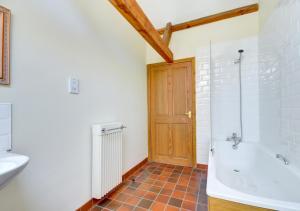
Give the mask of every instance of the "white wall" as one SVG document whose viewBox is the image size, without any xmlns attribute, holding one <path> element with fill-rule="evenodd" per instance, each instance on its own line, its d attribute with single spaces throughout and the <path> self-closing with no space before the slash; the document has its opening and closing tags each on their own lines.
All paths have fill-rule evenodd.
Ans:
<svg viewBox="0 0 300 211">
<path fill-rule="evenodd" d="M 289 159 L 292 165 L 300 170 L 300 58 L 300 39 L 299 35 L 300 31 L 300 2 L 293 0 L 279 0 L 277 5 L 270 4 L 268 0 L 262 0 L 262 8 L 261 29 L 259 43 L 259 50 L 260 66 L 259 75 L 260 97 L 260 119 L 261 139 L 264 144 L 275 153 L 281 153 Z"/>
<path fill-rule="evenodd" d="M 98 122 L 109 121 L 121 121 L 128 127 L 126 131 L 124 172 L 147 156 L 147 105 L 145 47 L 144 41 L 107 1 L 97 0 L 29 0 L 25 1 L 13 0 L 0 0 L 0 4 L 12 10 L 11 53 L 11 64 L 12 82 L 10 87 L 0 86 L 0 102 L 13 102 L 13 151 L 30 156 L 31 161 L 24 171 L 11 183 L 4 189 L 0 191 L 0 210 L 7 211 L 73 211 L 91 198 L 91 125 Z M 70 75 L 80 79 L 81 91 L 80 95 L 71 95 L 67 93 L 67 79 Z"/>
<path fill-rule="evenodd" d="M 197 162 L 200 163 L 206 164 L 208 159 L 208 154 L 210 139 L 210 120 L 209 81 L 209 52 L 208 48 L 210 41 L 216 48 L 213 52 L 225 55 L 227 50 L 231 50 L 231 61 L 235 59 L 238 55 L 236 55 L 237 49 L 241 46 L 247 47 L 242 40 L 251 37 L 257 36 L 259 30 L 258 17 L 258 13 L 254 13 L 226 20 L 181 31 L 173 33 L 170 46 L 174 54 L 175 59 L 178 59 L 190 57 L 196 57 L 197 71 L 196 81 L 197 109 Z M 154 63 L 163 61 L 159 55 L 149 46 L 147 48 L 147 63 Z M 256 131 L 251 140 L 256 140 L 258 132 L 255 127 L 252 131 Z M 222 47 L 222 44 L 230 45 L 226 47 Z M 255 112 L 258 113 L 256 105 Z M 231 44 L 233 48 L 228 48 Z"/>
</svg>

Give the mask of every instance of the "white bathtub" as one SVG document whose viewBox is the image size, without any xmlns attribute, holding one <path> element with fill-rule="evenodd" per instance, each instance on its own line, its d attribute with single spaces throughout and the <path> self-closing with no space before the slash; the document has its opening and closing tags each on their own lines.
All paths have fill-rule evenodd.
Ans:
<svg viewBox="0 0 300 211">
<path fill-rule="evenodd" d="M 215 143 L 214 154 L 210 153 L 209 162 L 208 174 L 207 193 L 209 196 L 222 199 L 259 207 L 283 211 L 300 211 L 300 177 L 291 165 L 287 166 L 281 161 L 275 158 L 275 154 L 271 154 L 268 150 L 257 144 L 253 143 L 240 143 L 238 150 L 232 150 L 232 142 L 220 141 Z"/>
</svg>

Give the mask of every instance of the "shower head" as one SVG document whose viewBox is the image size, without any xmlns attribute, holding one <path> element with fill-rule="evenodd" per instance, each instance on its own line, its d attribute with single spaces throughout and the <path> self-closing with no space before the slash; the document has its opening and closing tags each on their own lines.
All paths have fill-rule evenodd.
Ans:
<svg viewBox="0 0 300 211">
<path fill-rule="evenodd" d="M 240 53 L 239 59 L 235 60 L 234 63 L 235 64 L 240 64 L 242 59 L 242 53 L 244 53 L 244 51 L 245 50 L 242 49 L 238 50 L 239 55 Z"/>
</svg>

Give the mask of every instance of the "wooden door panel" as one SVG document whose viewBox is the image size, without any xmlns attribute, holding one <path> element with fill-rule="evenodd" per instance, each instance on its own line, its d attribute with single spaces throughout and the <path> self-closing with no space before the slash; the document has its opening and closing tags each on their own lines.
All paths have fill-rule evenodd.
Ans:
<svg viewBox="0 0 300 211">
<path fill-rule="evenodd" d="M 190 148 L 192 145 L 192 141 L 189 128 L 189 125 L 185 124 L 174 124 L 172 130 L 173 150 L 173 154 L 174 158 L 179 159 L 184 159 L 188 161 L 190 160 L 192 153 L 192 149 Z"/>
<path fill-rule="evenodd" d="M 155 152 L 157 156 L 162 157 L 167 157 L 171 156 L 172 152 L 170 146 L 171 145 L 170 140 L 170 128 L 169 124 L 156 124 L 155 127 L 155 133 L 156 131 L 155 138 Z"/>
<path fill-rule="evenodd" d="M 177 68 L 173 68 L 172 79 L 172 93 L 173 97 L 172 101 L 173 109 L 173 115 L 176 116 L 182 116 L 186 117 L 185 113 L 188 112 L 189 106 L 189 98 L 190 96 L 188 92 L 189 91 L 189 87 L 188 81 L 189 83 L 188 72 L 189 72 L 186 67 L 181 65 Z"/>
<path fill-rule="evenodd" d="M 156 115 L 161 116 L 168 116 L 170 112 L 169 109 L 169 103 L 168 101 L 169 97 L 168 78 L 168 70 L 166 69 L 158 69 L 154 75 L 154 79 L 155 83 L 153 83 L 154 95 L 154 99 L 155 104 L 154 106 Z"/>
<path fill-rule="evenodd" d="M 195 165 L 195 133 L 194 129 L 195 115 L 195 109 L 194 100 L 195 96 L 194 89 L 194 60 L 182 60 L 170 64 L 162 63 L 164 64 L 149 65 L 148 70 L 149 84 L 148 82 L 149 94 L 149 110 L 150 118 L 149 123 L 150 127 L 149 136 L 149 154 L 150 160 L 158 162 L 187 166 L 191 166 Z M 192 118 L 185 114 L 190 111 L 193 113 Z"/>
</svg>

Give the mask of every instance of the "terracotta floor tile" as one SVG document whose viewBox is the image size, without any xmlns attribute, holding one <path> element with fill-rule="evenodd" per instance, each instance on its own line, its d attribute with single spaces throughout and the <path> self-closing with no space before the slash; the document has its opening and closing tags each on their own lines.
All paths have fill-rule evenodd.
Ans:
<svg viewBox="0 0 300 211">
<path fill-rule="evenodd" d="M 164 170 L 161 175 L 162 176 L 169 177 L 171 174 L 171 172 Z"/>
<path fill-rule="evenodd" d="M 187 188 L 186 192 L 187 191 L 189 193 L 194 194 L 198 194 L 199 190 L 196 188 Z"/>
<path fill-rule="evenodd" d="M 150 208 L 153 202 L 153 201 L 145 199 L 143 199 L 139 202 L 138 207 L 139 207 L 143 208 L 148 209 Z"/>
<path fill-rule="evenodd" d="M 165 195 L 159 195 L 156 199 L 156 201 L 161 202 L 167 204 L 167 202 L 168 202 L 170 197 Z"/>
<path fill-rule="evenodd" d="M 168 176 L 160 176 L 156 179 L 163 181 L 166 181 L 168 178 Z"/>
<path fill-rule="evenodd" d="M 98 207 L 100 206 L 96 206 L 91 209 L 88 211 L 102 211 L 106 208 Z"/>
<path fill-rule="evenodd" d="M 174 198 L 170 198 L 169 202 L 168 203 L 169 205 L 180 208 L 182 204 L 182 200 Z"/>
<path fill-rule="evenodd" d="M 166 167 L 165 171 L 168 172 L 172 172 L 174 170 L 171 168 Z"/>
<path fill-rule="evenodd" d="M 123 205 L 122 204 L 122 203 L 116 201 L 112 201 L 107 205 L 104 207 L 111 210 L 116 210 Z"/>
<path fill-rule="evenodd" d="M 195 194 L 190 193 L 186 193 L 185 198 L 184 196 L 184 200 L 196 203 L 197 201 L 197 195 Z"/>
<path fill-rule="evenodd" d="M 165 211 L 178 211 L 181 209 L 171 206 L 167 205 L 169 206 L 166 206 Z"/>
<path fill-rule="evenodd" d="M 122 206 L 117 209 L 117 211 L 133 211 L 134 209 L 134 207 L 133 206 L 125 205 L 123 204 Z"/>
<path fill-rule="evenodd" d="M 148 180 L 144 183 L 150 185 L 147 187 L 151 186 L 149 187 L 153 186 L 154 182 L 155 184 L 155 180 Z"/>
<path fill-rule="evenodd" d="M 152 187 L 152 185 L 144 183 L 145 184 L 140 185 L 139 188 L 139 189 L 148 190 Z"/>
<path fill-rule="evenodd" d="M 116 200 L 122 202 L 126 202 L 130 197 L 130 195 L 124 193 L 120 193 L 120 195 L 119 193 L 115 199 Z"/>
<path fill-rule="evenodd" d="M 119 192 L 115 191 L 117 192 L 115 192 L 108 197 L 110 199 L 114 199 L 118 196 Z"/>
<path fill-rule="evenodd" d="M 112 200 L 110 199 L 106 199 L 108 198 L 105 199 L 99 203 L 98 202 L 98 206 L 104 207 L 109 204 Z"/>
<path fill-rule="evenodd" d="M 175 190 L 184 191 L 188 190 L 187 189 L 187 187 L 185 186 L 180 185 L 176 185 Z"/>
<path fill-rule="evenodd" d="M 159 194 L 166 195 L 170 196 L 172 194 L 173 190 L 167 189 L 163 189 L 159 192 L 161 193 Z"/>
<path fill-rule="evenodd" d="M 131 194 L 134 195 L 138 197 L 143 197 L 146 193 L 146 191 L 137 189 L 136 191 Z"/>
<path fill-rule="evenodd" d="M 131 187 L 127 187 L 123 192 L 123 193 L 130 194 L 134 193 L 134 192 L 137 190 Z"/>
<path fill-rule="evenodd" d="M 172 195 L 173 198 L 182 199 L 184 198 L 185 194 L 186 193 L 181 191 L 175 190 Z"/>
<path fill-rule="evenodd" d="M 131 196 L 125 203 L 130 205 L 135 206 L 139 203 L 141 199 L 135 196 Z"/>
<path fill-rule="evenodd" d="M 156 199 L 157 195 L 157 194 L 152 192 L 148 192 L 142 197 L 149 200 L 153 200 Z"/>
<path fill-rule="evenodd" d="M 158 175 L 150 175 L 150 178 L 154 180 L 158 178 Z"/>
<path fill-rule="evenodd" d="M 149 190 L 151 192 L 157 193 L 158 194 L 161 190 L 161 188 L 156 186 L 152 186 Z"/>
<path fill-rule="evenodd" d="M 130 187 L 137 188 L 142 184 L 137 182 L 131 182 L 133 183 L 129 184 Z"/>
<path fill-rule="evenodd" d="M 189 181 L 184 179 L 184 180 L 179 179 L 178 184 L 178 185 L 185 186 L 186 187 L 189 183 Z"/>
<path fill-rule="evenodd" d="M 172 183 L 166 183 L 164 187 L 164 189 L 169 189 L 173 190 L 175 188 L 176 184 Z"/>
<path fill-rule="evenodd" d="M 163 211 L 166 205 L 167 204 L 165 204 L 158 202 L 154 202 L 150 209 L 153 211 Z"/>
<path fill-rule="evenodd" d="M 136 211 L 147 211 L 148 209 L 143 208 L 139 207 L 137 207 L 133 210 Z"/>
<path fill-rule="evenodd" d="M 153 185 L 161 187 L 163 187 L 165 183 L 161 181 L 156 181 Z"/>
<path fill-rule="evenodd" d="M 177 179 L 170 177 L 168 180 L 168 182 L 173 183 L 177 183 L 178 179 Z"/>
<path fill-rule="evenodd" d="M 138 211 L 145 211 L 149 210 L 156 211 L 207 211 L 207 197 L 206 192 L 207 174 L 207 170 L 195 169 L 188 167 L 175 166 L 167 164 L 151 163 L 147 163 L 147 164 L 130 176 L 116 192 L 112 194 L 98 205 L 91 209 L 91 211 L 111 211 L 115 210 L 120 211 L 129 211 L 133 210 Z"/>
<path fill-rule="evenodd" d="M 194 211 L 196 208 L 196 203 L 187 201 L 183 201 L 182 206 L 182 208 L 187 210 Z"/>
</svg>

